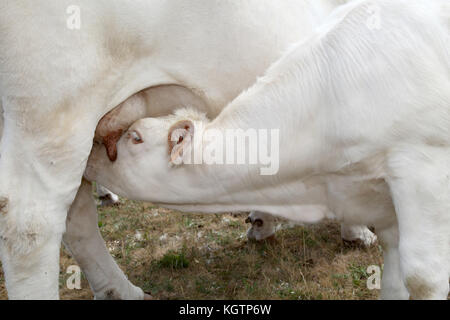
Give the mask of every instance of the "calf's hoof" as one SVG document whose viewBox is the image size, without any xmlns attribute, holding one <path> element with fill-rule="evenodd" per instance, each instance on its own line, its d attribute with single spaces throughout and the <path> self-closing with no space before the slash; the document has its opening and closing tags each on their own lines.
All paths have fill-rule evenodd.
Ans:
<svg viewBox="0 0 450 320">
<path fill-rule="evenodd" d="M 144 300 L 154 300 L 154 299 L 150 294 L 146 293 L 144 293 Z"/>
<path fill-rule="evenodd" d="M 117 195 L 111 195 L 110 194 L 100 197 L 99 198 L 101 202 L 100 206 L 113 206 L 118 204 L 119 203 L 119 199 Z"/>
</svg>

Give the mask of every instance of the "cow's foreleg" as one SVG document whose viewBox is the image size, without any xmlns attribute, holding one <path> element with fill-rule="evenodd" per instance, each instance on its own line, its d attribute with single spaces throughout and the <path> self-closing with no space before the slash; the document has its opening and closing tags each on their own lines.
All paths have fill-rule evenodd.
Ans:
<svg viewBox="0 0 450 320">
<path fill-rule="evenodd" d="M 64 243 L 84 272 L 94 293 L 96 299 L 144 299 L 144 292 L 139 288 L 133 285 L 126 277 L 109 253 L 106 247 L 98 227 L 98 220 L 95 202 L 92 196 L 92 187 L 91 183 L 83 179 L 82 183 L 74 202 L 70 208 L 67 220 L 67 229 L 63 239 Z"/>
<path fill-rule="evenodd" d="M 390 171 L 388 180 L 396 210 L 399 228 L 399 247 L 400 265 L 404 281 L 412 299 L 446 299 L 449 292 L 450 246 L 450 150 L 442 147 L 423 146 L 415 150 L 410 146 L 398 151 L 390 156 L 388 166 Z"/>
</svg>

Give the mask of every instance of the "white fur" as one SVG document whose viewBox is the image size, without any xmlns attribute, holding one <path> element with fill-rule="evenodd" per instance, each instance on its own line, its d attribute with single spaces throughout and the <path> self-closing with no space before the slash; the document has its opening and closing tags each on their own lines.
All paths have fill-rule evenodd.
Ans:
<svg viewBox="0 0 450 320">
<path fill-rule="evenodd" d="M 99 150 L 94 150 L 91 164 L 85 173 L 125 196 L 157 202 L 165 206 L 182 210 L 211 212 L 243 210 L 258 210 L 298 221 L 313 222 L 329 217 L 349 224 L 374 226 L 386 253 L 381 298 L 446 299 L 449 290 L 450 254 L 450 94 L 449 2 L 444 0 L 366 0 L 353 2 L 341 8 L 310 38 L 295 45 L 252 87 L 229 104 L 216 119 L 202 128 L 191 122 L 197 139 L 208 129 L 223 130 L 237 128 L 276 128 L 280 130 L 280 172 L 273 176 L 260 176 L 258 166 L 188 165 L 168 167 L 167 136 L 170 125 L 163 120 L 149 118 L 138 121 L 129 129 L 140 131 L 145 142 L 135 146 L 124 135 L 118 144 L 120 158 L 112 165 L 104 161 Z M 372 5 L 379 6 L 382 27 L 374 30 L 366 26 Z M 200 146 L 191 144 L 192 149 Z"/>
<path fill-rule="evenodd" d="M 91 147 L 97 123 L 106 113 L 143 89 L 150 88 L 158 92 L 165 86 L 175 86 L 189 92 L 205 105 L 209 116 L 217 115 L 221 108 L 254 82 L 290 43 L 310 34 L 320 19 L 333 7 L 318 9 L 325 1 L 219 0 L 200 0 L 187 5 L 182 1 L 154 0 L 150 1 L 100 0 L 76 0 L 81 12 L 81 27 L 78 31 L 66 28 L 68 4 L 64 1 L 31 2 L 26 0 L 0 2 L 0 92 L 4 114 L 4 131 L 0 147 L 0 199 L 8 199 L 8 208 L 0 218 L 0 251 L 6 279 L 6 286 L 12 298 L 58 298 L 58 259 L 60 239 L 66 228 L 67 213 L 77 193 Z M 176 106 L 151 101 L 155 115 L 167 113 Z M 109 271 L 110 261 L 99 258 L 91 263 Z M 93 246 L 100 249 L 99 238 L 92 236 Z M 67 228 L 91 229 L 72 223 Z M 77 260 L 83 259 L 83 250 L 76 250 L 81 253 Z M 123 296 L 130 298 L 129 292 L 125 290 Z M 79 219 L 79 214 L 73 214 L 74 219 Z M 141 100 L 146 96 L 135 95 Z M 134 297 L 141 298 L 142 292 Z"/>
</svg>

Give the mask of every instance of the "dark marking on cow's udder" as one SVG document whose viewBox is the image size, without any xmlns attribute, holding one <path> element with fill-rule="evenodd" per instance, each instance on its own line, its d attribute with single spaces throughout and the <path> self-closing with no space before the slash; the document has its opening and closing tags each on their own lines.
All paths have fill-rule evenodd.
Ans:
<svg viewBox="0 0 450 320">
<path fill-rule="evenodd" d="M 7 198 L 3 197 L 0 197 L 0 214 L 6 215 L 8 211 L 8 206 L 9 202 Z"/>
<path fill-rule="evenodd" d="M 119 130 L 111 132 L 103 138 L 103 143 L 106 149 L 107 154 L 110 161 L 114 162 L 117 158 L 117 143 L 121 137 L 123 133 L 123 129 L 119 129 Z"/>
</svg>

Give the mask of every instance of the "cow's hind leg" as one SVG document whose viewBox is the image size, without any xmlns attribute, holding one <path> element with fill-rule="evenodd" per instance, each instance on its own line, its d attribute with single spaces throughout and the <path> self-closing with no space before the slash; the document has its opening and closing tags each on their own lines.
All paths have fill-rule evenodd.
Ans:
<svg viewBox="0 0 450 320">
<path fill-rule="evenodd" d="M 390 187 L 396 211 L 399 228 L 399 253 L 401 270 L 404 282 L 410 293 L 412 299 L 446 299 L 449 291 L 450 251 L 450 152 L 449 148 L 425 146 L 415 150 L 410 146 L 402 150 L 398 151 L 391 155 L 388 162 L 389 174 L 388 183 Z"/>
<path fill-rule="evenodd" d="M 94 293 L 96 299 L 144 299 L 144 292 L 139 288 L 135 286 L 129 281 L 110 255 L 106 247 L 98 227 L 98 223 L 97 212 L 95 202 L 92 196 L 92 186 L 90 182 L 83 180 L 74 202 L 71 207 L 67 219 L 67 228 L 63 239 L 64 243 L 84 272 Z"/>
</svg>

